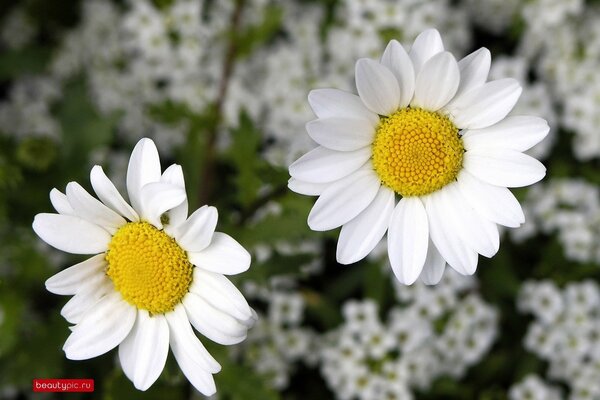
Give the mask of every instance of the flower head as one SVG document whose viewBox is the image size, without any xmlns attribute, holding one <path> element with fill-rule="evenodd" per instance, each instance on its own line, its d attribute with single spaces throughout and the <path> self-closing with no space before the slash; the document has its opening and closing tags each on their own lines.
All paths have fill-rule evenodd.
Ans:
<svg viewBox="0 0 600 400">
<path fill-rule="evenodd" d="M 545 168 L 539 161 L 522 153 L 545 138 L 550 128 L 544 119 L 528 116 L 507 116 L 521 95 L 521 87 L 515 79 L 487 80 L 491 62 L 490 52 L 483 47 L 457 62 L 452 54 L 445 51 L 438 31 L 431 29 L 419 34 L 409 53 L 396 41 L 390 41 L 380 60 L 360 59 L 356 64 L 357 95 L 334 89 L 316 89 L 309 94 L 309 102 L 318 118 L 305 126 L 309 135 L 319 146 L 290 165 L 290 189 L 298 193 L 319 196 L 308 218 L 308 224 L 314 230 L 323 231 L 341 227 L 337 250 L 337 261 L 344 264 L 356 262 L 368 255 L 387 232 L 388 253 L 393 271 L 400 282 L 410 285 L 419 278 L 431 285 L 440 281 L 446 262 L 460 274 L 469 275 L 475 272 L 479 254 L 492 258 L 499 248 L 498 224 L 516 228 L 525 220 L 518 202 L 507 188 L 530 185 L 545 177 Z"/>
<path fill-rule="evenodd" d="M 57 294 L 74 295 L 60 312 L 74 327 L 63 348 L 68 359 L 78 360 L 96 357 L 118 346 L 119 361 L 126 375 L 140 391 L 148 389 L 158 378 L 164 367 L 170 347 L 182 371 L 194 386 L 206 396 L 217 391 L 212 375 L 220 371 L 220 365 L 208 352 L 195 335 L 189 323 L 206 337 L 218 343 L 228 345 L 243 341 L 255 318 L 255 314 L 242 295 L 224 275 L 241 273 L 250 267 L 250 254 L 229 235 L 215 231 L 218 217 L 216 208 L 205 206 L 189 215 L 182 168 L 173 164 L 162 173 L 157 148 L 150 139 L 141 139 L 133 150 L 127 172 L 127 189 L 131 205 L 127 203 L 99 166 L 92 168 L 90 179 L 99 201 L 76 182 L 67 184 L 66 195 L 54 188 L 50 194 L 51 201 L 58 214 L 37 214 L 32 227 L 44 241 L 58 249 L 75 254 L 96 254 L 90 258 L 58 273 L 46 281 L 47 290 Z"/>
</svg>

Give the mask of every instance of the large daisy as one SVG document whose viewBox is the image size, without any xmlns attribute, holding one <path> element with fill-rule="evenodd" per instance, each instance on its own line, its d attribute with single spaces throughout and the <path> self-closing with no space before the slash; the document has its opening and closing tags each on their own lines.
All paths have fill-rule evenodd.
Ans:
<svg viewBox="0 0 600 400">
<path fill-rule="evenodd" d="M 203 335 L 220 344 L 229 345 L 243 341 L 255 315 L 243 296 L 224 275 L 241 273 L 250 267 L 250 254 L 229 235 L 215 231 L 218 216 L 216 208 L 205 206 L 189 215 L 182 168 L 173 164 L 162 173 L 156 145 L 150 139 L 141 139 L 132 151 L 127 173 L 127 189 L 131 205 L 127 203 L 99 165 L 91 170 L 91 184 L 99 199 L 95 198 L 76 182 L 70 182 L 66 188 L 66 195 L 55 189 L 50 192 L 51 201 L 58 214 L 46 213 L 36 215 L 32 228 L 44 241 L 56 248 L 73 254 L 96 254 L 90 258 L 58 273 L 46 281 L 47 290 L 60 295 L 74 295 L 61 310 L 61 314 L 74 326 L 63 348 L 68 359 L 79 360 L 93 358 L 119 346 L 118 355 L 123 371 L 139 390 L 146 390 L 156 381 L 164 367 L 170 347 L 182 371 L 196 389 L 207 396 L 216 392 L 213 375 L 220 370 L 220 366 L 196 337 L 191 325 Z"/>
<path fill-rule="evenodd" d="M 498 224 L 516 228 L 525 221 L 520 205 L 507 188 L 530 185 L 545 177 L 545 166 L 523 152 L 542 140 L 549 130 L 546 120 L 530 116 L 507 116 L 519 98 L 522 89 L 515 79 L 487 80 L 491 59 L 490 52 L 483 47 L 457 62 L 444 48 L 438 31 L 431 29 L 419 34 L 409 53 L 396 41 L 390 41 L 379 61 L 361 59 L 355 64 L 357 95 L 334 89 L 318 89 L 310 92 L 308 100 L 318 119 L 307 123 L 308 134 L 319 146 L 290 165 L 290 189 L 301 194 L 319 196 L 308 217 L 308 224 L 314 230 L 323 231 L 341 227 L 337 249 L 337 262 L 348 264 L 361 260 L 377 245 L 387 231 L 388 254 L 393 271 L 400 282 L 410 285 L 420 276 L 426 284 L 435 284 L 441 279 L 446 263 L 463 275 L 475 273 L 479 254 L 491 258 L 499 248 Z"/>
</svg>

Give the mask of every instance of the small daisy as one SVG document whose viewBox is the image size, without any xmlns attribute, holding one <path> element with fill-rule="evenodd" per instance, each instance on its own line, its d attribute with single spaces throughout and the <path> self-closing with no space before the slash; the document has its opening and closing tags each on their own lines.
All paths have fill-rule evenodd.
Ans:
<svg viewBox="0 0 600 400">
<path fill-rule="evenodd" d="M 516 228 L 525 221 L 520 204 L 507 188 L 530 185 L 545 177 L 545 167 L 535 159 L 522 153 L 544 139 L 550 129 L 544 119 L 528 116 L 507 116 L 521 95 L 521 87 L 515 79 L 501 79 L 487 82 L 491 59 L 490 52 L 484 47 L 458 61 L 444 49 L 438 30 L 431 29 L 419 34 L 408 54 L 396 40 L 389 43 L 380 61 L 361 59 L 355 64 L 357 95 L 334 89 L 318 89 L 310 92 L 308 100 L 318 118 L 305 126 L 309 135 L 319 146 L 290 165 L 290 189 L 301 194 L 319 196 L 308 217 L 308 224 L 313 230 L 324 231 L 341 227 L 337 250 L 337 262 L 348 264 L 361 260 L 372 251 L 387 231 L 388 254 L 393 271 L 400 282 L 411 285 L 419 276 L 426 284 L 435 284 L 441 279 L 446 263 L 464 276 L 475 273 L 479 254 L 491 258 L 499 248 L 498 224 Z"/>
<path fill-rule="evenodd" d="M 98 165 L 91 170 L 91 184 L 100 202 L 74 181 L 66 186 L 66 195 L 54 188 L 49 195 L 57 214 L 44 213 L 36 215 L 32 228 L 43 240 L 57 249 L 76 254 L 96 254 L 90 258 L 58 273 L 46 281 L 47 290 L 60 295 L 73 295 L 60 312 L 74 327 L 63 348 L 68 359 L 81 360 L 100 356 L 119 345 L 118 355 L 123 371 L 139 390 L 146 390 L 155 382 L 163 370 L 170 347 L 182 371 L 197 390 L 206 395 L 213 395 L 216 391 L 213 375 L 220 370 L 220 365 L 208 352 L 195 335 L 189 323 L 206 337 L 220 344 L 228 345 L 242 342 L 256 317 L 244 297 L 224 275 L 237 274 L 247 270 L 250 264 L 250 254 L 229 235 L 215 231 L 218 216 L 216 208 L 204 206 L 189 216 L 182 168 L 173 164 L 162 173 L 157 149 L 153 141 L 142 138 L 134 148 L 128 165 L 127 186 L 131 207 Z"/>
</svg>

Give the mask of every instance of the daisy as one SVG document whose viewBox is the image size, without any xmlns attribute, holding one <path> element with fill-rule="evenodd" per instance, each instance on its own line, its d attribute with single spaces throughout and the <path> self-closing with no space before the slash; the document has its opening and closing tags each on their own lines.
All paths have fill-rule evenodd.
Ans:
<svg viewBox="0 0 600 400">
<path fill-rule="evenodd" d="M 36 215 L 32 228 L 45 242 L 62 251 L 77 254 L 95 254 L 90 258 L 62 271 L 47 280 L 45 288 L 58 295 L 73 295 L 60 312 L 74 327 L 63 348 L 68 358 L 74 360 L 89 359 L 103 354 L 118 346 L 119 360 L 125 374 L 139 390 L 146 390 L 156 381 L 164 367 L 170 347 L 182 371 L 196 389 L 206 395 L 213 395 L 216 391 L 213 375 L 220 370 L 220 366 L 199 341 L 191 327 L 217 343 L 228 345 L 242 342 L 256 317 L 243 296 L 224 275 L 237 274 L 249 269 L 251 255 L 229 235 L 215 231 L 218 216 L 216 208 L 204 206 L 189 216 L 182 168 L 173 164 L 162 173 L 157 148 L 151 139 L 141 139 L 133 150 L 127 170 L 127 189 L 131 205 L 127 203 L 99 166 L 92 167 L 90 179 L 99 201 L 76 182 L 68 183 L 65 195 L 56 189 L 50 192 L 50 199 L 58 214 L 46 213 Z"/>
<path fill-rule="evenodd" d="M 499 248 L 498 224 L 516 228 L 525 220 L 519 203 L 507 188 L 530 185 L 545 177 L 545 166 L 523 152 L 544 139 L 550 128 L 544 119 L 528 116 L 507 116 L 521 95 L 521 87 L 515 79 L 501 79 L 487 82 L 491 59 L 490 52 L 483 47 L 457 62 L 444 48 L 438 31 L 432 29 L 420 33 L 408 53 L 395 39 L 388 44 L 380 61 L 360 58 L 355 67 L 357 95 L 334 89 L 319 89 L 309 92 L 308 101 L 318 118 L 306 125 L 307 133 L 319 146 L 290 165 L 289 189 L 301 194 L 319 196 L 308 217 L 308 224 L 313 230 L 324 231 L 341 227 L 337 249 L 337 262 L 348 264 L 361 260 L 372 251 L 387 231 L 388 254 L 393 272 L 400 282 L 411 285 L 419 276 L 426 284 L 436 284 L 441 279 L 446 263 L 464 276 L 475 273 L 479 254 L 491 258 Z"/>
</svg>

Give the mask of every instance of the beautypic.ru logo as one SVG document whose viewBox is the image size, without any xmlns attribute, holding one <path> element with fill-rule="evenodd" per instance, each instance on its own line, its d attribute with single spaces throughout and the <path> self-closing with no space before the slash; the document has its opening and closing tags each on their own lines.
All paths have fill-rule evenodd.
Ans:
<svg viewBox="0 0 600 400">
<path fill-rule="evenodd" d="M 33 379 L 33 391 L 36 392 L 94 392 L 94 379 Z"/>
</svg>

